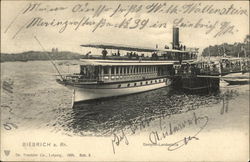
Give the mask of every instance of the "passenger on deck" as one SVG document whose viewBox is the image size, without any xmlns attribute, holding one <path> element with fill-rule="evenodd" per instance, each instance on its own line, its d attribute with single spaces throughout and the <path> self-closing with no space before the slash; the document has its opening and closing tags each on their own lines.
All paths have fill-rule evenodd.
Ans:
<svg viewBox="0 0 250 162">
<path fill-rule="evenodd" d="M 170 69 L 170 75 L 173 76 L 175 75 L 175 70 L 173 66 L 171 66 Z"/>
<path fill-rule="evenodd" d="M 91 53 L 91 51 L 90 51 L 86 53 L 86 56 L 89 56 Z"/>
<path fill-rule="evenodd" d="M 191 70 L 191 74 L 194 75 L 196 75 L 195 66 L 196 65 L 191 65 L 190 70 Z"/>
<path fill-rule="evenodd" d="M 105 58 L 106 57 L 108 53 L 106 49 L 104 48 L 102 52 L 103 58 Z"/>
<path fill-rule="evenodd" d="M 133 55 L 132 52 L 129 54 L 129 58 L 131 59 Z"/>
<path fill-rule="evenodd" d="M 201 73 L 200 68 L 196 66 L 195 69 L 195 74 L 198 75 Z"/>
<path fill-rule="evenodd" d="M 158 59 L 158 56 L 156 52 L 153 52 L 152 57 L 154 60 Z"/>
</svg>

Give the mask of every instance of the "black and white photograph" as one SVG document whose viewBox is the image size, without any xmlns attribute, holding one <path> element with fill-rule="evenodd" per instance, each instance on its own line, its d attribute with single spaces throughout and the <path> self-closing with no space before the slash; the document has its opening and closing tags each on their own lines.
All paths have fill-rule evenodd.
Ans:
<svg viewBox="0 0 250 162">
<path fill-rule="evenodd" d="M 1 84 L 0 103 L 1 108 L 0 161 L 240 161 L 244 162 L 249 160 L 249 115 L 250 67 L 249 1 L 114 1 L 85 1 L 69 0 L 65 1 L 55 0 L 34 1 L 30 0 L 2 0 L 1 5 L 1 57 L 0 68 Z"/>
</svg>

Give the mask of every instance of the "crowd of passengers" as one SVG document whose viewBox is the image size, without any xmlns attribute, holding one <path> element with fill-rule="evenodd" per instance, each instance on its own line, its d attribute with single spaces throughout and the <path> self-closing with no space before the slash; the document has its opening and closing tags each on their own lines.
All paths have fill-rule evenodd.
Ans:
<svg viewBox="0 0 250 162">
<path fill-rule="evenodd" d="M 219 73 L 219 69 L 217 65 L 215 64 L 203 64 L 202 66 L 198 64 L 184 64 L 180 66 L 175 66 L 174 70 L 175 72 L 175 74 L 180 75 L 186 74 L 187 75 L 197 75 L 204 74 Z"/>
<path fill-rule="evenodd" d="M 220 64 L 209 63 L 197 64 L 184 64 L 180 66 L 175 66 L 174 69 L 174 74 L 182 75 L 183 74 L 199 75 L 202 74 L 215 74 L 229 72 L 236 72 L 240 71 L 244 72 L 248 71 L 249 62 L 235 62 L 235 63 L 227 61 L 228 62 L 220 62 Z"/>
<path fill-rule="evenodd" d="M 195 59 L 196 57 L 196 55 L 194 54 L 187 54 L 189 53 L 183 54 L 175 53 L 174 55 L 172 54 L 162 54 L 162 56 L 159 56 L 157 52 L 153 52 L 151 55 L 150 59 L 153 60 L 157 60 L 161 59 L 165 60 L 165 59 L 169 60 L 173 60 L 188 59 L 193 59 L 191 58 Z M 146 56 L 142 53 L 143 54 L 139 54 L 136 52 L 127 52 L 126 55 L 127 58 L 130 59 L 135 59 L 139 60 L 146 57 L 148 58 L 148 56 Z M 107 58 L 108 52 L 106 49 L 103 49 L 102 54 L 102 55 L 105 60 L 106 56 Z M 117 52 L 113 53 L 111 53 L 111 56 L 121 56 L 121 54 L 119 50 Z"/>
<path fill-rule="evenodd" d="M 234 61 L 224 60 L 220 62 L 220 67 L 222 71 L 226 72 L 241 71 L 248 71 L 248 66 L 250 65 L 249 62 L 245 61 L 243 61 L 243 62 L 239 60 L 238 61 Z"/>
</svg>

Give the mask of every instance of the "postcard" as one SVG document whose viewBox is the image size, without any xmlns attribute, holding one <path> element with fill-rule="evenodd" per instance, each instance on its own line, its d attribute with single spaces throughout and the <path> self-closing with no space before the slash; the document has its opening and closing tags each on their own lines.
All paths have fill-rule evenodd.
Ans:
<svg viewBox="0 0 250 162">
<path fill-rule="evenodd" d="M 7 1 L 1 1 L 1 124 L 1 161 L 249 161 L 249 71 L 250 67 L 249 2 L 245 1 L 59 1 Z"/>
</svg>

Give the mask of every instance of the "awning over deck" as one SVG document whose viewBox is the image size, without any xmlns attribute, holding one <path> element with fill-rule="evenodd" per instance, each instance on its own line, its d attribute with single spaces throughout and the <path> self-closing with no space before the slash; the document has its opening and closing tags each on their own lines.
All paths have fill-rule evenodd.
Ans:
<svg viewBox="0 0 250 162">
<path fill-rule="evenodd" d="M 173 49 L 163 49 L 153 48 L 145 47 L 126 45 L 118 44 L 114 44 L 104 43 L 100 44 L 96 43 L 91 43 L 93 44 L 84 44 L 80 45 L 83 47 L 98 48 L 104 49 L 121 50 L 129 51 L 146 52 L 169 52 L 182 53 L 186 53 L 189 51 L 185 51 Z"/>
</svg>

